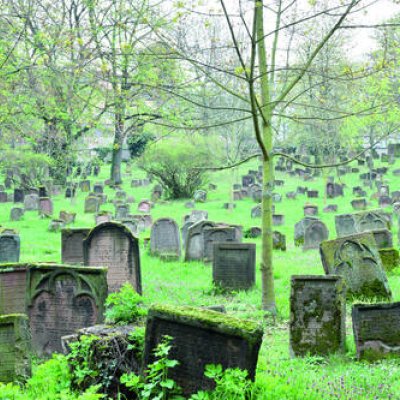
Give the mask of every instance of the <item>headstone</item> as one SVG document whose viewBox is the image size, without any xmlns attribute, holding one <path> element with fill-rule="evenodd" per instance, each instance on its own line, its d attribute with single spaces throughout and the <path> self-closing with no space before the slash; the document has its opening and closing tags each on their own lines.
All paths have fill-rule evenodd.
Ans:
<svg viewBox="0 0 400 400">
<path fill-rule="evenodd" d="M 329 232 L 326 226 L 322 221 L 318 220 L 311 220 L 305 227 L 304 233 L 304 237 L 303 250 L 318 249 L 321 242 L 327 240 L 329 236 Z"/>
<path fill-rule="evenodd" d="M 318 215 L 318 206 L 310 204 L 305 204 L 303 207 L 304 216 L 306 217 L 310 216 L 314 216 Z"/>
<path fill-rule="evenodd" d="M 0 315 L 0 382 L 9 383 L 26 381 L 29 377 L 31 372 L 31 344 L 28 317 L 24 314 L 14 314 L 10 315 Z M 8 399 L 7 394 L 5 395 Z"/>
<path fill-rule="evenodd" d="M 282 195 L 278 193 L 272 193 L 272 202 L 275 203 L 280 203 L 282 200 Z M 261 197 L 259 201 L 261 202 Z"/>
<path fill-rule="evenodd" d="M 204 248 L 204 260 L 208 262 L 213 260 L 213 244 L 217 242 L 221 243 L 234 242 L 238 243 L 240 239 L 237 238 L 236 232 L 235 228 L 231 227 L 221 226 L 217 226 L 215 227 L 210 227 L 204 228 L 203 232 Z"/>
<path fill-rule="evenodd" d="M 379 249 L 388 248 L 394 247 L 393 246 L 392 232 L 387 229 L 376 229 L 370 232 L 372 232 L 373 233 L 376 244 Z"/>
<path fill-rule="evenodd" d="M 285 216 L 281 214 L 273 214 L 272 217 L 272 225 L 275 226 L 280 226 L 284 224 L 285 220 Z"/>
<path fill-rule="evenodd" d="M 255 177 L 252 175 L 246 175 L 242 177 L 242 186 L 244 187 L 248 187 L 255 183 Z"/>
<path fill-rule="evenodd" d="M 261 204 L 259 204 L 251 209 L 251 218 L 260 218 L 262 214 L 262 209 Z"/>
<path fill-rule="evenodd" d="M 138 210 L 139 212 L 148 213 L 150 212 L 152 207 L 152 203 L 148 200 L 142 200 L 138 205 Z"/>
<path fill-rule="evenodd" d="M 120 289 L 125 282 L 129 282 L 140 295 L 142 291 L 141 282 L 140 257 L 139 252 L 138 239 L 134 237 L 131 231 L 121 224 L 113 222 L 99 224 L 91 230 L 84 242 L 84 257 L 85 265 L 90 266 L 103 266 L 108 267 L 107 279 L 109 292 L 114 292 Z"/>
<path fill-rule="evenodd" d="M 39 198 L 39 209 L 38 211 L 40 215 L 47 215 L 49 216 L 53 214 L 53 204 L 51 199 L 47 197 L 42 197 L 44 198 Z"/>
<path fill-rule="evenodd" d="M 330 204 L 330 205 L 325 206 L 323 210 L 323 212 L 328 213 L 336 213 L 338 208 L 338 206 L 334 204 Z"/>
<path fill-rule="evenodd" d="M 24 214 L 24 209 L 21 207 L 12 207 L 10 211 L 10 220 L 13 221 L 20 221 Z"/>
<path fill-rule="evenodd" d="M 72 229 L 62 229 L 61 234 L 61 256 L 63 264 L 84 264 L 84 259 L 83 242 L 86 238 L 90 231 L 90 228 L 74 228 Z"/>
<path fill-rule="evenodd" d="M 307 197 L 310 198 L 318 198 L 318 194 L 319 194 L 317 190 L 308 190 L 307 193 Z"/>
<path fill-rule="evenodd" d="M 379 207 L 383 208 L 390 207 L 392 205 L 392 201 L 391 197 L 387 196 L 380 196 L 378 200 L 379 206 Z"/>
<path fill-rule="evenodd" d="M 39 198 L 37 194 L 29 194 L 25 196 L 24 201 L 24 205 L 25 211 L 34 211 L 38 210 L 39 206 Z"/>
<path fill-rule="evenodd" d="M 286 236 L 278 231 L 273 231 L 273 249 L 276 250 L 286 251 Z"/>
<path fill-rule="evenodd" d="M 72 224 L 75 222 L 76 214 L 77 213 L 70 212 L 63 210 L 62 209 L 59 213 L 59 219 L 62 220 L 67 224 Z"/>
<path fill-rule="evenodd" d="M 79 187 L 82 192 L 90 192 L 90 180 L 82 180 L 81 182 L 80 180 Z"/>
<path fill-rule="evenodd" d="M 65 193 L 65 198 L 72 198 L 73 196 L 73 189 L 71 187 L 67 187 Z"/>
<path fill-rule="evenodd" d="M 346 328 L 345 324 L 346 316 L 346 291 L 344 282 L 342 277 L 332 275 L 328 276 L 308 275 L 291 277 L 290 314 L 290 351 L 293 356 L 306 356 L 309 354 L 313 356 L 324 356 L 330 353 L 339 352 L 344 352 L 345 348 L 345 344 Z"/>
<path fill-rule="evenodd" d="M 256 249 L 255 244 L 247 243 L 223 243 L 213 242 L 213 280 L 214 284 L 224 289 L 233 290 L 246 290 L 251 288 L 255 283 L 255 261 Z M 211 229 L 215 228 L 207 228 Z"/>
<path fill-rule="evenodd" d="M 297 192 L 293 191 L 288 192 L 286 194 L 286 198 L 295 200 L 297 196 Z"/>
<path fill-rule="evenodd" d="M 20 238 L 18 234 L 14 231 L 10 230 L 4 230 L 0 232 L 0 263 L 12 263 L 19 262 L 20 254 Z"/>
<path fill-rule="evenodd" d="M 112 219 L 112 213 L 109 211 L 99 211 L 95 216 L 95 224 L 98 225 L 101 223 L 106 222 L 110 222 Z"/>
<path fill-rule="evenodd" d="M 0 203 L 6 203 L 8 201 L 8 197 L 6 192 L 2 191 L 1 193 L 0 191 Z"/>
<path fill-rule="evenodd" d="M 400 258 L 399 251 L 396 249 L 392 247 L 388 248 L 383 248 L 379 249 L 379 253 L 382 263 L 383 267 L 386 272 L 392 272 L 393 269 L 397 268 L 400 264 Z"/>
<path fill-rule="evenodd" d="M 179 259 L 181 254 L 180 235 L 178 226 L 174 220 L 169 218 L 162 218 L 155 221 L 152 226 L 151 230 L 150 243 L 150 250 L 152 255 L 160 256 L 160 257 L 168 259 Z"/>
<path fill-rule="evenodd" d="M 217 226 L 214 222 L 203 220 L 205 221 L 200 221 L 194 224 L 188 229 L 188 233 L 185 248 L 185 261 L 203 260 L 204 256 L 204 229 Z"/>
<path fill-rule="evenodd" d="M 144 359 L 144 365 L 147 366 L 154 361 L 154 350 L 165 335 L 172 337 L 172 347 L 168 358 L 178 360 L 178 365 L 171 369 L 168 377 L 176 382 L 182 389 L 183 395 L 187 397 L 200 390 L 210 390 L 214 388 L 214 382 L 204 375 L 205 366 L 209 364 L 221 365 L 223 369 L 230 368 L 239 368 L 247 371 L 249 379 L 254 380 L 259 348 L 262 340 L 263 332 L 254 322 L 240 320 L 215 311 L 187 307 L 155 306 L 150 309 L 147 320 Z"/>
<path fill-rule="evenodd" d="M 186 240 L 189 228 L 195 223 L 189 220 L 185 222 L 181 228 L 181 232 L 182 242 L 183 248 L 185 248 Z"/>
<path fill-rule="evenodd" d="M 193 198 L 195 202 L 199 202 L 204 203 L 206 201 L 207 197 L 207 192 L 203 190 L 196 190 L 193 196 Z"/>
<path fill-rule="evenodd" d="M 242 195 L 241 190 L 234 190 L 233 193 L 233 200 L 236 201 L 242 200 Z M 254 200 L 254 195 L 253 198 Z"/>
<path fill-rule="evenodd" d="M 297 190 L 296 190 L 298 194 L 305 194 L 307 192 L 307 188 L 305 187 L 299 187 L 301 186 L 297 187 Z"/>
<path fill-rule="evenodd" d="M 39 186 L 38 191 L 39 198 L 40 197 L 49 197 L 49 196 L 46 186 Z"/>
<path fill-rule="evenodd" d="M 295 246 L 303 246 L 304 242 L 304 238 L 306 227 L 310 224 L 315 221 L 319 221 L 320 220 L 316 217 L 305 217 L 297 223 L 295 224 L 294 229 L 294 242 Z"/>
<path fill-rule="evenodd" d="M 58 219 L 52 219 L 48 227 L 48 231 L 51 232 L 60 232 L 61 230 L 61 229 L 65 228 L 66 224 L 64 220 Z"/>
<path fill-rule="evenodd" d="M 357 297 L 370 298 L 380 298 L 391 299 L 391 293 L 378 251 L 374 237 L 371 232 L 365 232 L 327 241 L 321 242 L 320 249 L 322 263 L 326 274 L 340 275 L 344 277 L 346 284 L 349 298 Z"/>
<path fill-rule="evenodd" d="M 247 230 L 244 233 L 244 237 L 247 238 L 257 238 L 261 236 L 262 235 L 262 231 L 260 227 L 254 226 L 252 227 L 251 227 Z"/>
<path fill-rule="evenodd" d="M 192 210 L 191 214 L 190 215 L 190 221 L 195 222 L 196 222 L 209 219 L 208 218 L 208 213 L 207 211 L 199 210 Z"/>
<path fill-rule="evenodd" d="M 105 187 L 101 184 L 98 183 L 93 186 L 93 192 L 97 194 L 103 194 L 104 188 Z"/>
<path fill-rule="evenodd" d="M 380 359 L 398 357 L 400 356 L 400 302 L 395 303 L 367 304 L 357 304 L 353 306 L 352 312 L 353 330 L 357 354 L 357 359 L 364 359 L 370 361 L 376 361 Z"/>
<path fill-rule="evenodd" d="M 115 219 L 118 220 L 122 220 L 127 218 L 129 214 L 129 205 L 127 204 L 116 204 L 115 209 Z"/>
<path fill-rule="evenodd" d="M 89 196 L 85 198 L 84 211 L 85 214 L 88 213 L 94 214 L 98 212 L 99 208 L 99 204 L 100 202 L 98 197 L 93 196 Z"/>
<path fill-rule="evenodd" d="M 24 193 L 23 189 L 19 188 L 15 188 L 14 190 L 14 194 L 13 199 L 14 203 L 20 203 L 24 202 Z"/>
</svg>

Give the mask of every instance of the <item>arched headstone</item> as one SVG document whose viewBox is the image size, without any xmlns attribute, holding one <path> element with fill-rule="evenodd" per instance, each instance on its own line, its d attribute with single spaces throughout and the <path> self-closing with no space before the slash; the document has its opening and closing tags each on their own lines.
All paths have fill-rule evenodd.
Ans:
<svg viewBox="0 0 400 400">
<path fill-rule="evenodd" d="M 150 244 L 150 250 L 153 255 L 169 258 L 179 258 L 181 253 L 180 236 L 179 229 L 177 223 L 173 219 L 167 218 L 161 218 L 154 222 L 151 229 Z"/>
</svg>

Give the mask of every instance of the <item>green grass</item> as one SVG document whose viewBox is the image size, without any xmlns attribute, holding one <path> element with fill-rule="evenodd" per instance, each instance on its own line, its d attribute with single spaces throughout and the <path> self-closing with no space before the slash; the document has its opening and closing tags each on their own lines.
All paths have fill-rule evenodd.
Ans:
<svg viewBox="0 0 400 400">
<path fill-rule="evenodd" d="M 347 355 L 334 355 L 326 359 L 311 357 L 300 359 L 291 359 L 289 355 L 289 337 L 288 332 L 290 276 L 296 274 L 324 274 L 318 251 L 314 250 L 304 252 L 293 245 L 294 224 L 303 217 L 303 205 L 309 200 L 300 194 L 296 200 L 288 200 L 284 195 L 302 185 L 320 191 L 320 198 L 309 201 L 319 206 L 319 216 L 327 224 L 331 239 L 335 237 L 334 215 L 321 213 L 324 206 L 324 183 L 321 177 L 309 183 L 277 172 L 276 179 L 285 179 L 285 185 L 275 189 L 283 195 L 283 202 L 276 204 L 276 213 L 285 214 L 285 225 L 276 228 L 287 236 L 288 252 L 275 251 L 274 256 L 274 273 L 278 316 L 276 321 L 265 319 L 261 306 L 261 289 L 259 272 L 255 288 L 250 291 L 227 295 L 213 295 L 211 266 L 199 262 L 165 261 L 150 256 L 141 244 L 141 255 L 143 290 L 147 305 L 158 303 L 197 306 L 223 304 L 230 315 L 252 319 L 264 325 L 265 335 L 258 362 L 257 383 L 263 387 L 267 399 L 400 399 L 399 379 L 400 369 L 398 363 L 388 360 L 373 364 L 356 362 L 350 317 L 351 305 L 347 306 Z M 21 240 L 21 262 L 60 262 L 60 234 L 46 231 L 50 220 L 38 218 L 37 212 L 27 212 L 21 222 L 9 222 L 10 210 L 13 204 L 8 203 L 0 205 L 0 226 L 19 229 Z M 210 182 L 217 184 L 218 190 L 209 192 L 206 204 L 197 204 L 195 208 L 208 210 L 210 220 L 244 225 L 244 229 L 261 224 L 259 219 L 251 219 L 250 212 L 255 203 L 248 199 L 236 202 L 237 207 L 233 212 L 223 209 L 222 204 L 229 201 L 229 190 L 231 183 L 230 172 L 219 172 L 210 176 Z M 85 193 L 78 193 L 78 197 L 72 201 L 61 196 L 53 198 L 56 218 L 60 210 L 77 212 L 75 227 L 89 227 L 94 225 L 94 215 L 83 214 Z M 154 220 L 161 217 L 172 217 L 182 226 L 183 215 L 191 212 L 183 206 L 186 200 L 161 202 L 155 206 L 151 213 Z M 348 186 L 345 190 L 345 197 L 326 201 L 338 205 L 338 213 L 351 212 L 352 187 L 361 184 L 357 174 L 349 174 L 340 179 Z M 140 200 L 150 198 L 151 187 L 130 188 L 131 179 L 143 177 L 143 172 L 134 169 L 132 176 L 125 176 L 123 189 L 137 200 L 131 207 L 131 213 L 136 213 L 137 205 Z M 400 268 L 388 277 L 394 301 L 400 301 Z M 387 177 L 392 191 L 400 189 L 400 178 L 389 173 Z M 248 169 L 257 169 L 257 163 L 250 163 L 239 170 L 238 177 L 246 173 Z M 260 259 L 260 239 L 244 239 L 257 244 L 257 267 Z M 107 179 L 107 168 L 103 167 L 101 177 L 97 179 L 92 177 L 92 183 Z M 394 219 L 394 242 L 397 247 L 397 219 Z M 114 206 L 110 203 L 102 206 L 102 210 L 114 210 Z M 371 208 L 378 208 L 377 200 L 372 200 Z M 140 235 L 141 239 L 149 236 L 149 230 Z M 112 190 L 106 187 L 106 193 L 112 198 Z M 400 167 L 399 163 L 390 170 Z M 368 190 L 370 196 L 374 191 Z"/>
</svg>

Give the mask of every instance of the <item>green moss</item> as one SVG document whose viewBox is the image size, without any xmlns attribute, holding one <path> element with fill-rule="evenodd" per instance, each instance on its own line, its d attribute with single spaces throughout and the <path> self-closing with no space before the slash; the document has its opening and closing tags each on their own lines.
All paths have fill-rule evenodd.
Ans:
<svg viewBox="0 0 400 400">
<path fill-rule="evenodd" d="M 399 266 L 400 262 L 400 258 L 398 249 L 392 248 L 385 248 L 379 250 L 379 253 L 382 261 L 383 267 L 386 271 L 390 272 L 391 271 L 395 268 Z"/>
<path fill-rule="evenodd" d="M 106 272 L 108 268 L 104 267 L 90 267 L 90 268 L 83 266 L 79 266 L 66 264 L 46 263 L 5 263 L 0 265 L 0 273 L 9 272 L 17 270 L 26 269 L 55 269 L 60 268 L 68 270 L 73 270 L 78 272 L 83 271 L 86 273 L 103 271 Z"/>
<path fill-rule="evenodd" d="M 182 322 L 189 325 L 200 326 L 205 326 L 221 332 L 226 333 L 245 338 L 249 342 L 253 345 L 262 339 L 263 331 L 261 327 L 254 321 L 244 320 L 229 316 L 225 314 L 210 310 L 206 310 L 198 308 L 185 306 L 180 307 L 165 305 L 154 305 L 149 311 L 149 318 L 166 316 L 170 319 Z"/>
<path fill-rule="evenodd" d="M 27 315 L 23 314 L 17 314 L 19 313 L 14 314 L 0 315 L 0 324 L 4 324 L 13 323 L 16 319 L 20 319 L 28 321 L 28 319 Z"/>
</svg>

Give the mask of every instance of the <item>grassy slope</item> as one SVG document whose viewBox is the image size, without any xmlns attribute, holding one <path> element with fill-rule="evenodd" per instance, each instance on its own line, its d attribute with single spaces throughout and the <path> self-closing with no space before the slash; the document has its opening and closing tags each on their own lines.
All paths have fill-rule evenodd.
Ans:
<svg viewBox="0 0 400 400">
<path fill-rule="evenodd" d="M 288 349 L 288 331 L 290 279 L 291 274 L 324 274 L 317 249 L 305 252 L 293 246 L 293 227 L 303 216 L 302 206 L 307 202 L 306 196 L 299 196 L 297 200 L 287 200 L 284 194 L 300 185 L 320 190 L 320 198 L 310 200 L 319 206 L 321 219 L 329 226 L 330 238 L 335 238 L 334 215 L 321 213 L 324 205 L 322 179 L 306 182 L 277 173 L 276 179 L 286 179 L 286 185 L 275 190 L 283 194 L 283 202 L 276 205 L 276 212 L 285 214 L 285 225 L 276 228 L 287 235 L 288 249 L 286 253 L 277 251 L 274 256 L 276 295 L 279 314 L 277 322 L 263 320 L 263 313 L 260 308 L 261 300 L 260 280 L 258 275 L 256 287 L 250 291 L 228 296 L 212 295 L 211 267 L 202 263 L 164 262 L 149 256 L 142 246 L 141 251 L 143 290 L 147 304 L 158 302 L 174 304 L 199 305 L 224 304 L 230 314 L 257 320 L 265 324 L 266 334 L 259 360 L 257 382 L 265 388 L 265 399 L 319 399 L 332 398 L 355 399 L 379 399 L 400 398 L 400 385 L 398 381 L 400 369 L 394 361 L 387 361 L 377 364 L 358 363 L 354 361 L 355 350 L 351 333 L 350 304 L 348 308 L 348 353 L 342 356 L 337 355 L 325 360 L 316 358 L 290 359 Z M 0 226 L 19 229 L 21 237 L 21 261 L 60 261 L 60 234 L 47 232 L 49 221 L 39 219 L 36 212 L 27 212 L 22 222 L 9 222 L 10 210 L 13 204 L 0 204 Z M 212 174 L 210 181 L 218 185 L 218 190 L 209 193 L 207 204 L 197 204 L 198 209 L 208 210 L 210 220 L 242 224 L 245 229 L 261 222 L 250 218 L 250 210 L 255 204 L 249 199 L 236 202 L 237 207 L 233 212 L 222 209 L 222 204 L 229 200 L 230 172 Z M 90 214 L 83 214 L 83 201 L 86 194 L 81 192 L 73 202 L 60 196 L 54 199 L 55 217 L 62 209 L 78 212 L 75 227 L 93 226 L 94 217 Z M 157 205 L 152 211 L 153 220 L 162 217 L 173 217 L 181 225 L 184 214 L 191 212 L 184 207 L 185 201 L 175 201 Z M 339 212 L 351 212 L 351 186 L 359 185 L 358 174 L 350 174 L 341 179 L 349 186 L 345 191 L 346 197 L 328 201 L 339 205 Z M 131 213 L 135 213 L 138 201 L 150 197 L 151 187 L 130 189 L 129 183 L 132 178 L 140 178 L 144 173 L 135 170 L 131 177 L 125 176 L 124 189 L 137 200 L 131 207 Z M 395 300 L 400 300 L 400 270 L 388 277 Z M 387 178 L 393 191 L 399 189 L 400 179 L 389 173 Z M 241 168 L 240 176 L 250 168 L 257 168 L 256 164 L 249 164 Z M 260 257 L 260 240 L 256 238 L 257 254 Z M 105 204 L 102 209 L 113 210 L 113 204 Z M 101 179 L 105 179 L 108 171 L 104 166 Z M 397 222 L 395 224 L 393 237 L 397 237 Z M 370 208 L 377 208 L 377 203 L 374 199 Z M 142 238 L 150 235 L 148 231 L 141 234 Z M 112 191 L 107 188 L 106 193 L 111 197 Z M 398 164 L 390 169 L 399 168 Z"/>
</svg>

